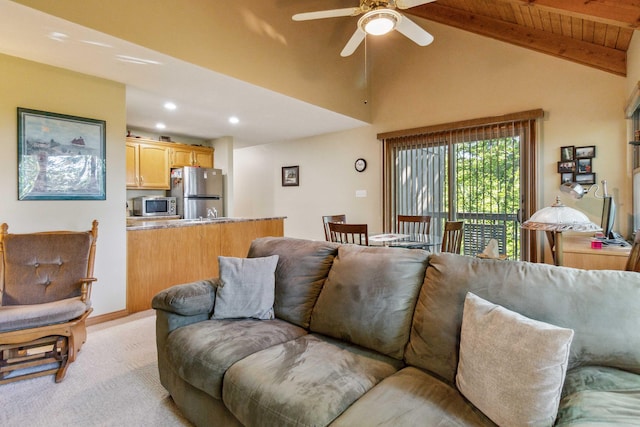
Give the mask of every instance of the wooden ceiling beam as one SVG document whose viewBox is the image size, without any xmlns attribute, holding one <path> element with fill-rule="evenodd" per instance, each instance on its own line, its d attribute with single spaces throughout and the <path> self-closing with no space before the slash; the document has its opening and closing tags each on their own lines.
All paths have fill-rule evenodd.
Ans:
<svg viewBox="0 0 640 427">
<path fill-rule="evenodd" d="M 485 36 L 505 42 L 589 66 L 618 75 L 626 76 L 626 52 L 615 49 L 597 45 L 568 37 L 514 24 L 462 10 L 440 5 L 436 2 L 405 10 L 406 13 Z"/>
<path fill-rule="evenodd" d="M 573 17 L 620 27 L 636 29 L 640 26 L 640 2 L 637 0 L 591 0 L 587 1 L 583 0 L 500 0 L 500 1 L 519 6 L 528 6 L 542 10 L 554 12 Z"/>
</svg>

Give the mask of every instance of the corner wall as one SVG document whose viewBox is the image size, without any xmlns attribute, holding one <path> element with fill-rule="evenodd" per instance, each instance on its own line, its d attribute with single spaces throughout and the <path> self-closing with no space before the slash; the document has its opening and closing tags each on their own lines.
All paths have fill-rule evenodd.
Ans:
<svg viewBox="0 0 640 427">
<path fill-rule="evenodd" d="M 0 54 L 0 150 L 0 176 L 3 184 L 0 188 L 0 223 L 5 222 L 9 224 L 9 231 L 15 233 L 54 230 L 89 230 L 93 219 L 99 220 L 98 240 L 94 273 L 98 280 L 93 286 L 92 301 L 94 309 L 93 316 L 125 309 L 126 303 L 125 165 L 125 150 L 124 139 L 126 128 L 125 87 L 120 84 Z M 17 107 L 28 108 L 102 120 L 106 120 L 106 184 L 107 196 L 105 201 L 17 201 Z"/>
</svg>

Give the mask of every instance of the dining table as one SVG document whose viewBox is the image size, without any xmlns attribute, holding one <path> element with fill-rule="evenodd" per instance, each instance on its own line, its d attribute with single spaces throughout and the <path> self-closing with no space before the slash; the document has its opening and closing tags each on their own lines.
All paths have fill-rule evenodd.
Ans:
<svg viewBox="0 0 640 427">
<path fill-rule="evenodd" d="M 434 252 L 440 249 L 443 237 L 431 234 L 411 234 L 389 233 L 371 233 L 368 237 L 370 246 L 382 246 L 403 248 L 416 249 L 423 249 Z"/>
</svg>

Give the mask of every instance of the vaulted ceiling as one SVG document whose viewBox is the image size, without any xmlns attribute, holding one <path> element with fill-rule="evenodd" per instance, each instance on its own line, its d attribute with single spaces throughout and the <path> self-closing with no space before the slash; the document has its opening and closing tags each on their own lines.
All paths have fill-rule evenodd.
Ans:
<svg viewBox="0 0 640 427">
<path fill-rule="evenodd" d="M 626 54 L 633 34 L 640 24 L 640 1 L 636 0 L 438 0 L 434 2 L 405 10 L 406 13 L 516 45 L 555 56 L 619 75 L 626 76 Z"/>
</svg>

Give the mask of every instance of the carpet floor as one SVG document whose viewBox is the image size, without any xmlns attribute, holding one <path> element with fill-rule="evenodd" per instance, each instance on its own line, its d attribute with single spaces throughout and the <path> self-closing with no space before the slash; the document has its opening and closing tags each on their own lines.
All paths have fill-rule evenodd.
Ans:
<svg viewBox="0 0 640 427">
<path fill-rule="evenodd" d="M 157 356 L 155 344 L 155 316 L 151 310 L 126 318 L 89 327 L 87 340 L 74 363 L 69 366 L 64 380 L 56 385 L 53 375 L 41 377 L 0 385 L 0 426 L 28 426 L 32 427 L 71 426 L 192 426 L 189 422 L 182 416 L 166 390 L 160 384 L 157 367 Z"/>
</svg>

